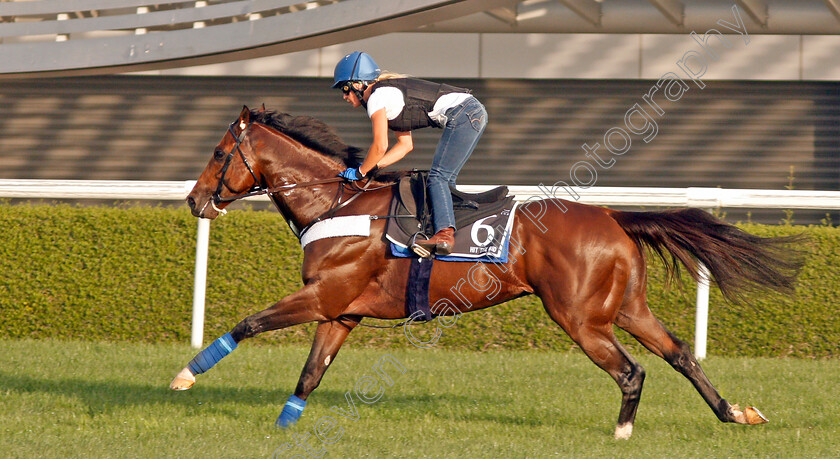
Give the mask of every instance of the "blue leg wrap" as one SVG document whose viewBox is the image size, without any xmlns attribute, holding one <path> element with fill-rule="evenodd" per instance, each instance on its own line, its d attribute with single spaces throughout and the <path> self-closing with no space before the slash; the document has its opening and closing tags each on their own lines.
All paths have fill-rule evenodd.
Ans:
<svg viewBox="0 0 840 459">
<path fill-rule="evenodd" d="M 198 354 L 193 360 L 189 362 L 188 366 L 191 372 L 195 375 L 203 373 L 207 371 L 236 348 L 237 344 L 233 339 L 229 332 L 216 340 Z"/>
<path fill-rule="evenodd" d="M 301 416 L 307 402 L 294 395 L 291 395 L 285 405 L 275 424 L 276 427 L 282 428 L 286 428 L 296 423 Z"/>
</svg>

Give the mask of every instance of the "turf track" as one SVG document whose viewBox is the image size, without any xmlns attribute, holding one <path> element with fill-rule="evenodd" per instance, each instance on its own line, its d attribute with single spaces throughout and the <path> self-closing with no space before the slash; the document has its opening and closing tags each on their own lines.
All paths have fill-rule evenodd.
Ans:
<svg viewBox="0 0 840 459">
<path fill-rule="evenodd" d="M 633 438 L 629 442 L 611 439 L 621 397 L 613 382 L 579 353 L 524 351 L 463 352 L 431 350 L 344 349 L 334 362 L 321 387 L 311 396 L 303 418 L 293 430 L 277 430 L 271 425 L 296 382 L 308 350 L 304 348 L 243 345 L 205 376 L 189 392 L 169 392 L 168 381 L 195 353 L 185 346 L 38 340 L 0 342 L 0 452 L 8 458 L 133 457 L 269 457 L 294 439 L 307 437 L 312 451 L 325 457 L 803 457 L 839 457 L 840 448 L 840 400 L 837 396 L 840 367 L 837 360 L 756 359 L 711 357 L 702 363 L 713 382 L 729 401 L 756 405 L 772 420 L 768 425 L 749 427 L 719 423 L 688 382 L 653 356 L 638 355 L 648 374 Z M 390 371 L 393 381 L 376 402 L 365 404 L 354 393 L 355 421 L 329 410 L 334 406 L 348 413 L 352 410 L 344 395 L 366 376 L 378 377 L 372 366 L 388 353 L 405 367 L 405 373 Z M 329 424 L 329 417 L 336 421 L 325 445 L 314 433 L 319 421 Z M 277 457 L 307 454 L 300 446 Z"/>
</svg>

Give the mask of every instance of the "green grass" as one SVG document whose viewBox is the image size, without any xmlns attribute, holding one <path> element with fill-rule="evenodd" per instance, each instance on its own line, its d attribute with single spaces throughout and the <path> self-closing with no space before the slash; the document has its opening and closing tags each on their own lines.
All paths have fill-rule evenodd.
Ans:
<svg viewBox="0 0 840 459">
<path fill-rule="evenodd" d="M 836 457 L 840 449 L 840 403 L 837 396 L 840 367 L 837 360 L 760 359 L 711 357 L 702 364 L 723 395 L 733 402 L 757 405 L 772 421 L 767 425 L 750 427 L 719 423 L 690 384 L 663 362 L 647 354 L 636 353 L 648 375 L 633 437 L 629 442 L 611 439 L 621 396 L 611 379 L 578 352 L 512 351 L 473 352 L 432 349 L 426 350 L 344 349 L 331 367 L 321 387 L 313 393 L 303 417 L 294 430 L 277 430 L 271 426 L 295 384 L 309 349 L 244 344 L 185 392 L 170 392 L 167 387 L 172 377 L 195 354 L 188 346 L 43 340 L 8 340 L 0 343 L 0 450 L 5 458 L 125 457 L 268 457 L 295 435 L 313 434 L 309 439 L 317 449 L 323 446 L 313 433 L 318 420 L 331 414 L 343 430 L 341 438 L 324 448 L 328 457 L 683 457 Z M 364 375 L 376 376 L 371 367 L 388 352 L 406 367 L 406 373 L 389 372 L 395 380 L 379 401 L 366 405 L 354 397 L 359 417 L 355 422 L 330 412 L 330 406 L 348 407 L 344 397 Z"/>
</svg>

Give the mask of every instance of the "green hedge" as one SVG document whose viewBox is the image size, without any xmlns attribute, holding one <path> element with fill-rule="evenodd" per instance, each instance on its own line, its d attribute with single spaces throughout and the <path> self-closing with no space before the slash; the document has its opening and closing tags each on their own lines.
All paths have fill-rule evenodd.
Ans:
<svg viewBox="0 0 840 459">
<path fill-rule="evenodd" d="M 189 342 L 194 262 L 196 221 L 185 208 L 119 206 L 115 207 L 85 207 L 66 205 L 14 205 L 0 203 L 0 273 L 0 338 L 60 338 L 117 341 Z M 745 230 L 765 236 L 806 232 L 812 240 L 803 248 L 809 253 L 796 296 L 765 294 L 749 297 L 749 306 L 726 304 L 716 290 L 711 295 L 708 353 L 718 355 L 824 357 L 840 355 L 840 324 L 837 317 L 837 291 L 840 284 L 840 229 L 831 226 L 809 227 L 744 225 Z M 236 210 L 212 223 L 209 263 L 205 341 L 223 334 L 245 316 L 258 311 L 300 287 L 301 250 L 279 214 L 270 211 Z M 564 350 L 576 347 L 543 311 L 537 297 L 525 297 L 497 307 L 462 316 L 454 326 L 445 329 L 437 347 L 468 349 L 541 349 Z M 657 262 L 650 266 L 649 298 L 652 311 L 678 336 L 692 344 L 694 335 L 694 286 L 689 281 L 683 291 L 676 287 L 663 288 L 664 270 Z M 381 330 L 358 327 L 347 341 L 352 346 L 411 347 L 401 329 Z M 309 343 L 313 328 L 312 324 L 264 334 L 254 341 L 266 343 Z M 419 339 L 432 333 L 434 325 L 414 327 Z M 621 331 L 620 339 L 637 352 L 639 345 Z M 388 322 L 366 320 L 385 326 Z"/>
</svg>

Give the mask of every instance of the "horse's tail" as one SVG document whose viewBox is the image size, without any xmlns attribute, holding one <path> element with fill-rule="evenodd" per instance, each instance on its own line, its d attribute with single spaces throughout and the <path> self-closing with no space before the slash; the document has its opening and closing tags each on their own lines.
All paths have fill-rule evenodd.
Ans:
<svg viewBox="0 0 840 459">
<path fill-rule="evenodd" d="M 804 252 L 790 248 L 790 244 L 804 241 L 802 236 L 772 237 L 766 238 L 753 235 L 720 220 L 703 210 L 687 208 L 657 212 L 629 212 L 611 211 L 611 215 L 642 251 L 642 245 L 648 246 L 662 259 L 670 276 L 679 280 L 679 261 L 685 266 L 696 281 L 699 277 L 698 261 L 707 267 L 713 280 L 727 299 L 731 301 L 740 301 L 744 292 L 767 288 L 784 293 L 793 293 L 797 275 L 804 263 Z"/>
</svg>

